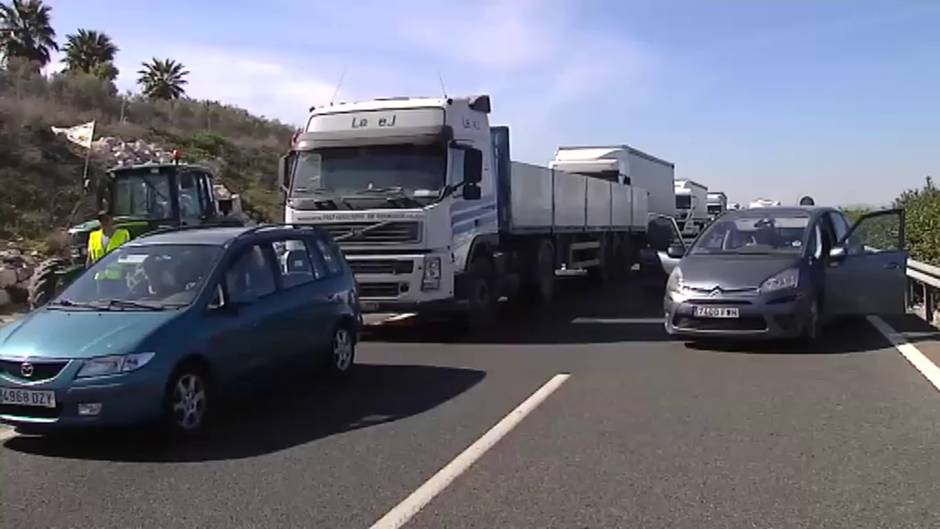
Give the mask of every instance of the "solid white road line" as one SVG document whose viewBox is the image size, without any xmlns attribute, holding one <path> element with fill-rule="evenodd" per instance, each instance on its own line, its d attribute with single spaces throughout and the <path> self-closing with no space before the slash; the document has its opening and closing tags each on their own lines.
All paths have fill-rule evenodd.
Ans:
<svg viewBox="0 0 940 529">
<path fill-rule="evenodd" d="M 425 506 L 507 434 L 544 401 L 569 378 L 571 374 L 558 374 L 553 377 L 460 454 L 385 515 L 371 526 L 371 529 L 399 529 L 407 523 Z"/>
<path fill-rule="evenodd" d="M 0 442 L 2 442 L 12 438 L 17 435 L 13 429 L 11 428 L 0 427 Z"/>
<path fill-rule="evenodd" d="M 900 334 L 881 318 L 877 316 L 868 316 L 868 320 L 885 338 L 889 340 L 900 353 L 934 386 L 938 390 L 940 390 L 940 369 L 918 349 L 914 345 L 910 343 Z"/>
<path fill-rule="evenodd" d="M 398 314 L 385 319 L 383 323 L 400 321 L 408 319 L 416 316 L 416 313 L 401 313 L 403 314 Z"/>
</svg>

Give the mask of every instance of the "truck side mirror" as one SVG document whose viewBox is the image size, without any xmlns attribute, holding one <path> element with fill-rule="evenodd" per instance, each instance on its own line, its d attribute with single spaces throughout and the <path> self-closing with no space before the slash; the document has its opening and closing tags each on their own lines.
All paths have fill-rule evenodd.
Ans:
<svg viewBox="0 0 940 529">
<path fill-rule="evenodd" d="M 289 173 L 290 161 L 291 156 L 288 154 L 280 157 L 278 167 L 278 177 L 279 185 L 284 192 L 287 192 L 290 186 L 290 177 Z"/>
<path fill-rule="evenodd" d="M 465 184 L 478 184 L 482 179 L 482 152 L 477 149 L 470 148 L 470 149 L 465 150 L 463 164 L 463 180 Z"/>
<path fill-rule="evenodd" d="M 466 200 L 479 200 L 481 197 L 481 189 L 479 185 L 473 184 L 465 184 L 462 188 L 462 197 Z"/>
</svg>

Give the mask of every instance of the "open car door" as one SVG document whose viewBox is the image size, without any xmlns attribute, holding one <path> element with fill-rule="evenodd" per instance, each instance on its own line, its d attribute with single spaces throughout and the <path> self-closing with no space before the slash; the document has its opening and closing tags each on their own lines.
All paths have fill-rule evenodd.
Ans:
<svg viewBox="0 0 940 529">
<path fill-rule="evenodd" d="M 666 276 L 670 275 L 681 259 L 687 248 L 675 219 L 669 216 L 658 214 L 652 217 L 648 226 L 648 234 L 651 244 L 656 251 L 657 258 Z M 676 252 L 671 256 L 670 248 L 682 247 L 681 252 Z"/>
<path fill-rule="evenodd" d="M 906 267 L 907 255 L 904 245 L 904 211 L 899 209 L 870 213 L 860 218 L 841 241 L 831 250 L 826 271 L 826 311 L 831 315 L 899 314 L 905 312 Z"/>
</svg>

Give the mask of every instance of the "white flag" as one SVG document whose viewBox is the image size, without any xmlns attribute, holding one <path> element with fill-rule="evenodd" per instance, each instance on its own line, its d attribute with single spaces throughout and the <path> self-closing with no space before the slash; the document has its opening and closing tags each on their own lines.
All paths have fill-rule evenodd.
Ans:
<svg viewBox="0 0 940 529">
<path fill-rule="evenodd" d="M 89 149 L 91 148 L 94 132 L 95 120 L 87 123 L 67 128 L 57 127 L 52 127 L 52 131 L 57 134 L 65 134 L 66 138 L 70 141 Z"/>
</svg>

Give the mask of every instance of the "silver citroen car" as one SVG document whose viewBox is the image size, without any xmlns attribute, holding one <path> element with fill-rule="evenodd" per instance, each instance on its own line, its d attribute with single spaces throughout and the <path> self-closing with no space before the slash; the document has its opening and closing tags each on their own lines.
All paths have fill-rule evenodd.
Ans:
<svg viewBox="0 0 940 529">
<path fill-rule="evenodd" d="M 672 245 L 663 257 L 664 266 L 671 268 L 664 299 L 665 324 L 668 334 L 692 338 L 715 336 L 759 338 L 801 338 L 811 341 L 817 337 L 826 322 L 838 317 L 879 313 L 900 313 L 904 311 L 906 253 L 904 249 L 904 216 L 902 210 L 886 210 L 868 214 L 851 226 L 840 210 L 823 207 L 769 207 L 726 212 L 710 224 L 687 250 L 681 245 Z"/>
</svg>

